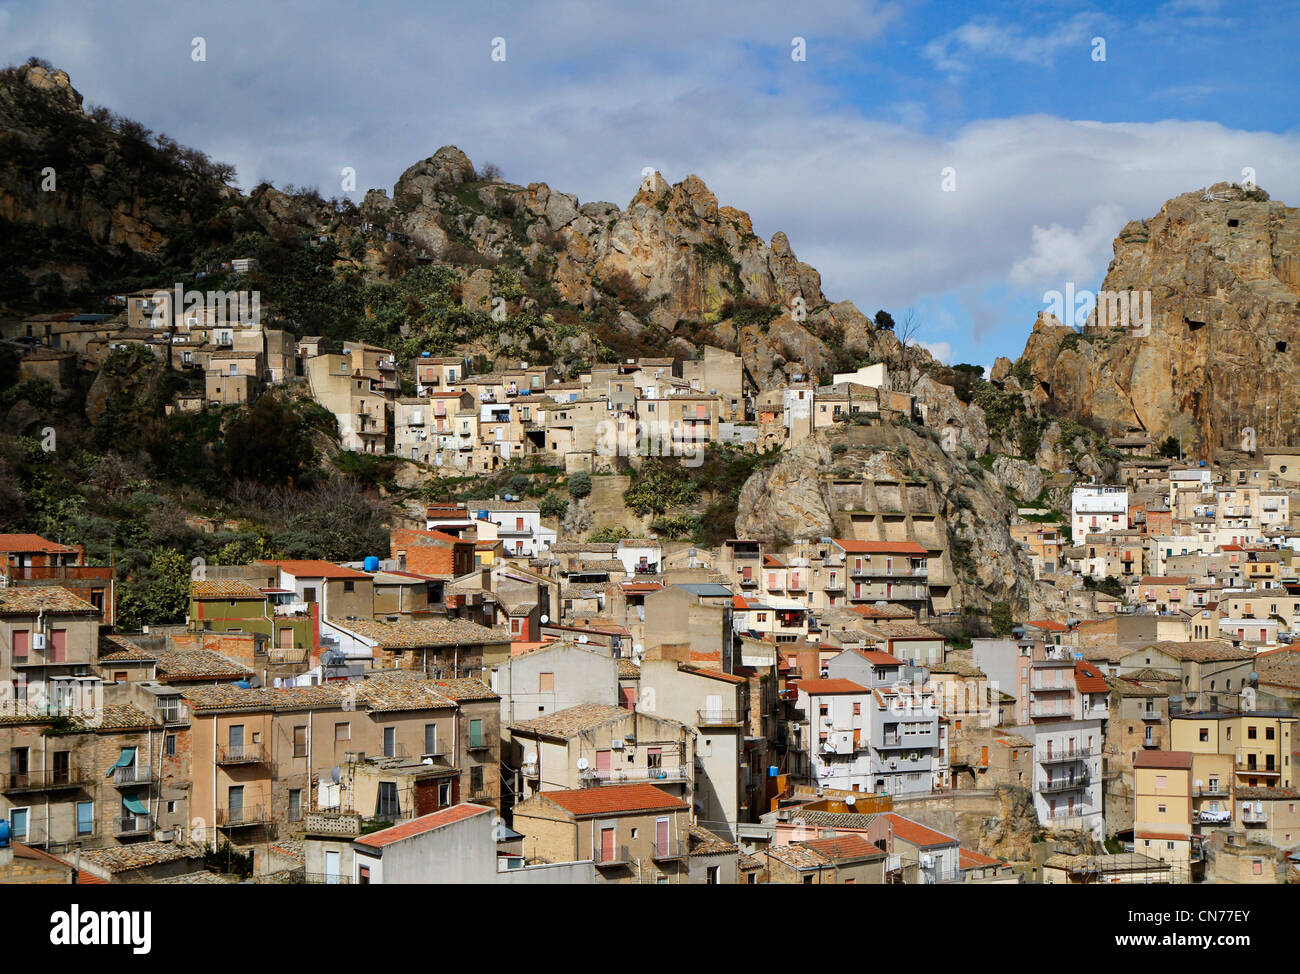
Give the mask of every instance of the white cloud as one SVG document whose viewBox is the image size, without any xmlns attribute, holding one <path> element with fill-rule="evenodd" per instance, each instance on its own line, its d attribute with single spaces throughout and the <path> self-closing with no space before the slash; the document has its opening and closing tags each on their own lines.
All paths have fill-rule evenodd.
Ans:
<svg viewBox="0 0 1300 974">
<path fill-rule="evenodd" d="M 941 342 L 930 342 L 917 340 L 915 344 L 925 349 L 938 361 L 942 364 L 951 364 L 952 360 L 952 349 L 950 343 L 945 341 Z"/>
<path fill-rule="evenodd" d="M 1048 227 L 1034 226 L 1032 230 L 1032 253 L 1014 262 L 1009 277 L 1013 284 L 1026 286 L 1055 281 L 1058 287 L 1070 280 L 1080 287 L 1090 285 L 1099 265 L 1105 267 L 1116 234 L 1127 221 L 1123 207 L 1113 203 L 1094 207 L 1088 214 L 1083 226 L 1076 231 L 1055 223 Z"/>
</svg>

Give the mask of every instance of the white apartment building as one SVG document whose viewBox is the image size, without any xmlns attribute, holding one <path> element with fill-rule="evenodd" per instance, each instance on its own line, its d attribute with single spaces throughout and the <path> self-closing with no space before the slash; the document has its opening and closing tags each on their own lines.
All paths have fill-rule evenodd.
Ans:
<svg viewBox="0 0 1300 974">
<path fill-rule="evenodd" d="M 814 782 L 827 788 L 871 791 L 872 756 L 867 742 L 871 709 L 871 690 L 847 679 L 805 679 L 800 682 L 797 692 L 797 709 L 803 711 L 803 746 L 808 756 L 809 775 Z"/>
<path fill-rule="evenodd" d="M 1086 485 L 1074 487 L 1071 496 L 1071 515 L 1072 537 L 1077 545 L 1088 534 L 1101 534 L 1128 529 L 1128 488 L 1121 486 Z"/>
</svg>

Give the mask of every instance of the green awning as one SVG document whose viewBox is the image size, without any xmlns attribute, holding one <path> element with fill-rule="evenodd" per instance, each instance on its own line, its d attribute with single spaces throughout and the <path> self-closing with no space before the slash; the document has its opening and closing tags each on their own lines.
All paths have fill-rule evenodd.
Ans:
<svg viewBox="0 0 1300 974">
<path fill-rule="evenodd" d="M 149 815 L 148 807 L 138 799 L 133 797 L 123 797 L 123 804 L 125 808 L 135 815 Z"/>
<path fill-rule="evenodd" d="M 120 768 L 131 767 L 134 763 L 137 749 L 133 747 L 122 748 L 121 753 L 115 764 L 109 768 L 106 777 L 111 777 L 116 769 Z"/>
</svg>

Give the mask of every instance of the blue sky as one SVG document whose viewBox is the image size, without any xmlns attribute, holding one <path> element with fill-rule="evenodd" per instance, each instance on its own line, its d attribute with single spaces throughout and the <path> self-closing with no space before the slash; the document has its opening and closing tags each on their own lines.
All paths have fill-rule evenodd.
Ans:
<svg viewBox="0 0 1300 974">
<path fill-rule="evenodd" d="M 695 172 L 724 203 L 749 211 L 758 234 L 785 231 L 798 257 L 820 269 L 828 298 L 853 300 L 863 311 L 915 309 L 919 335 L 943 360 L 990 365 L 996 355 L 1017 356 L 1047 290 L 1100 287 L 1115 235 L 1128 220 L 1152 216 L 1172 196 L 1223 180 L 1240 181 L 1247 165 L 1275 200 L 1300 201 L 1300 132 L 1296 120 L 1300 6 L 1180 0 L 1163 4 L 826 2 L 805 8 L 776 0 L 732 4 L 558 1 L 541 4 L 413 2 L 367 6 L 350 2 L 100 3 L 0 3 L 0 57 L 13 64 L 37 53 L 65 69 L 88 102 L 104 104 L 237 166 L 245 189 L 262 180 L 318 186 L 325 195 L 341 195 L 340 169 L 355 167 L 359 188 L 390 188 L 403 169 L 445 144 L 459 145 L 476 163 L 495 162 L 512 182 L 542 181 L 582 199 L 628 203 L 647 164 L 675 182 Z M 790 58 L 796 36 L 806 41 L 806 61 Z M 193 38 L 205 39 L 206 61 L 191 58 Z M 941 189 L 945 166 L 956 170 L 955 191 Z M 490 56 L 497 37 L 505 39 L 505 61 Z M 1096 37 L 1105 40 L 1105 61 L 1092 59 Z"/>
</svg>

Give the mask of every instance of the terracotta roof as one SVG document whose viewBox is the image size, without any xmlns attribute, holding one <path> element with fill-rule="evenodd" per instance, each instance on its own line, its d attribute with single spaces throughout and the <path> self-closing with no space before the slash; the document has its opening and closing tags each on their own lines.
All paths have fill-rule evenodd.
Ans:
<svg viewBox="0 0 1300 974">
<path fill-rule="evenodd" d="M 856 649 L 851 650 L 868 661 L 874 664 L 884 666 L 902 666 L 903 664 L 901 660 L 886 652 L 876 650 Z"/>
<path fill-rule="evenodd" d="M 930 848 L 942 846 L 958 845 L 958 839 L 929 828 L 895 813 L 885 813 L 893 828 L 893 834 L 904 841 L 921 848 Z"/>
<path fill-rule="evenodd" d="M 354 840 L 355 844 L 377 849 L 381 849 L 396 842 L 422 834 L 480 815 L 494 813 L 492 808 L 471 803 L 461 803 L 388 828 L 361 836 Z"/>
<path fill-rule="evenodd" d="M 132 704 L 106 705 L 102 710 L 100 719 L 96 725 L 96 729 L 104 731 L 118 730 L 147 729 L 161 726 L 161 722 Z"/>
<path fill-rule="evenodd" d="M 9 553 L 27 553 L 32 552 L 50 554 L 75 554 L 79 550 L 73 547 L 51 542 L 36 534 L 0 534 L 0 552 Z"/>
<path fill-rule="evenodd" d="M 1134 763 L 1135 768 L 1175 769 L 1190 770 L 1192 765 L 1193 755 L 1191 751 L 1174 751 L 1144 750 L 1139 753 Z"/>
<path fill-rule="evenodd" d="M 209 686 L 186 688 L 182 694 L 192 705 L 195 712 L 240 710 L 285 712 L 318 708 L 351 707 L 372 712 L 398 712 L 456 708 L 456 703 L 439 692 L 431 681 L 414 678 L 405 679 L 380 677 L 353 682 L 332 682 L 312 687 L 247 689 L 231 686 Z"/>
<path fill-rule="evenodd" d="M 847 679 L 838 678 L 834 679 L 804 679 L 798 685 L 798 689 L 811 695 L 854 694 L 864 694 L 870 692 L 867 688 Z"/>
<path fill-rule="evenodd" d="M 198 580 L 192 581 L 191 586 L 192 597 L 197 600 L 208 599 L 253 599 L 261 601 L 266 597 L 262 591 L 245 581 L 237 579 L 215 579 L 202 581 Z"/>
<path fill-rule="evenodd" d="M 452 680 L 434 680 L 439 693 L 457 702 L 501 700 L 498 694 L 480 680 L 469 678 L 460 678 Z"/>
<path fill-rule="evenodd" d="M 1069 631 L 1066 625 L 1050 620 L 1037 620 L 1024 623 L 1025 627 L 1031 627 L 1045 631 L 1060 632 Z"/>
<path fill-rule="evenodd" d="M 204 852 L 200 847 L 186 843 L 164 842 L 145 842 L 112 847 L 84 850 L 80 852 L 81 859 L 113 873 L 123 872 L 166 863 L 185 858 L 202 858 Z"/>
<path fill-rule="evenodd" d="M 156 668 L 159 679 L 165 682 L 169 680 L 217 679 L 237 680 L 252 675 L 253 670 L 244 664 L 238 663 L 210 650 L 196 649 L 192 650 L 169 650 L 155 654 Z"/>
<path fill-rule="evenodd" d="M 511 731 L 556 738 L 567 738 L 592 729 L 627 718 L 632 713 L 625 708 L 613 705 L 589 703 L 578 705 L 530 720 L 517 722 L 510 725 Z"/>
<path fill-rule="evenodd" d="M 686 663 L 679 662 L 677 668 L 681 672 L 738 685 L 746 684 L 747 680 L 742 677 L 716 670 L 696 666 Z"/>
<path fill-rule="evenodd" d="M 959 864 L 961 869 L 970 869 L 1003 865 L 1003 861 L 963 847 L 959 851 Z"/>
<path fill-rule="evenodd" d="M 829 861 L 836 864 L 865 859 L 884 859 L 886 854 L 863 836 L 856 834 L 848 834 L 804 841 L 804 846 L 817 852 Z"/>
<path fill-rule="evenodd" d="M 510 642 L 508 633 L 503 628 L 490 628 L 460 619 L 413 619 L 396 622 L 382 622 L 371 619 L 342 620 L 330 619 L 331 624 L 372 642 L 380 649 L 433 648 L 457 645 L 467 646 Z"/>
<path fill-rule="evenodd" d="M 1245 660 L 1253 658 L 1254 654 L 1249 649 L 1233 647 L 1229 642 L 1218 640 L 1182 642 L 1162 641 L 1146 645 L 1144 649 L 1153 648 L 1174 659 L 1181 661 L 1203 662 Z"/>
<path fill-rule="evenodd" d="M 641 673 L 640 667 L 632 659 L 624 658 L 617 659 L 617 675 L 619 679 L 640 679 Z"/>
<path fill-rule="evenodd" d="M 1100 670 L 1091 663 L 1081 660 L 1076 660 L 1074 666 L 1075 682 L 1079 691 L 1089 693 L 1106 693 L 1109 689 L 1106 679 Z"/>
<path fill-rule="evenodd" d="M 738 854 L 739 850 L 738 846 L 725 840 L 700 826 L 695 824 L 689 824 L 689 856 L 719 855 Z"/>
<path fill-rule="evenodd" d="M 829 861 L 815 849 L 808 848 L 805 843 L 793 843 L 783 846 L 770 847 L 765 850 L 769 858 L 775 859 L 795 869 L 821 869 L 830 865 Z"/>
<path fill-rule="evenodd" d="M 12 587 L 0 588 L 0 615 L 30 615 L 42 612 L 58 614 L 98 614 L 98 609 L 69 590 L 58 586 L 38 586 L 34 587 Z"/>
<path fill-rule="evenodd" d="M 862 553 L 882 553 L 905 554 L 923 556 L 927 554 L 927 550 L 916 542 L 860 541 L 848 539 L 833 539 L 834 543 L 846 552 L 855 554 Z"/>
<path fill-rule="evenodd" d="M 371 577 L 363 572 L 350 569 L 334 563 L 322 560 L 264 560 L 258 563 L 274 566 L 296 577 L 339 579 L 367 579 Z"/>
<path fill-rule="evenodd" d="M 567 810 L 577 819 L 609 814 L 624 814 L 637 812 L 686 811 L 689 807 L 679 799 L 654 785 L 644 784 L 602 786 L 593 788 L 539 792 L 539 796 Z"/>
</svg>

